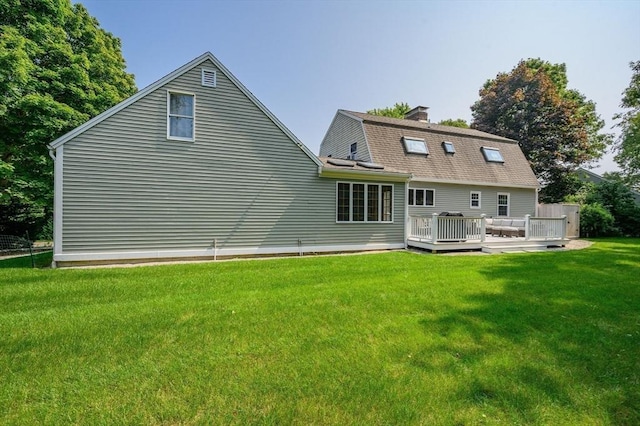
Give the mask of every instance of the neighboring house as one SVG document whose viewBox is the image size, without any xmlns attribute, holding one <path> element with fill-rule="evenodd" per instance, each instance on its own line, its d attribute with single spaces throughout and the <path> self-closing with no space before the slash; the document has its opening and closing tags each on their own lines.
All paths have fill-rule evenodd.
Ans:
<svg viewBox="0 0 640 426">
<path fill-rule="evenodd" d="M 607 180 L 606 178 L 593 172 L 586 169 L 580 167 L 576 171 L 577 175 L 579 179 L 585 182 L 590 182 L 594 184 L 598 184 L 602 182 Z M 636 204 L 640 204 L 640 193 L 630 188 L 631 193 Z"/>
<path fill-rule="evenodd" d="M 369 165 L 344 168 L 321 161 L 304 145 L 210 53 L 206 53 L 51 143 L 51 155 L 55 157 L 54 265 L 87 262 L 230 256 L 404 248 L 406 243 L 405 198 L 408 173 Z M 367 200 L 353 200 L 364 195 Z"/>
<path fill-rule="evenodd" d="M 522 217 L 536 214 L 538 182 L 529 164 L 516 141 L 475 130 L 433 124 L 428 122 L 427 107 L 417 107 L 408 113 L 404 120 L 342 110 L 338 111 L 321 145 L 320 158 L 349 158 L 380 164 L 411 175 L 408 192 L 408 214 L 422 216 L 449 211 L 461 212 L 464 216 L 513 217 Z"/>
</svg>

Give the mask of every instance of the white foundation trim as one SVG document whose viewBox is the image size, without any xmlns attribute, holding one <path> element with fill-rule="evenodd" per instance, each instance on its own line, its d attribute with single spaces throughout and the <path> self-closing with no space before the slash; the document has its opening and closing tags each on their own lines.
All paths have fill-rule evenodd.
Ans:
<svg viewBox="0 0 640 426">
<path fill-rule="evenodd" d="M 306 246 L 258 247 L 218 249 L 210 248 L 205 249 L 187 250 L 134 251 L 122 252 L 69 253 L 54 253 L 54 261 L 58 262 L 127 260 L 175 258 L 208 257 L 229 256 L 241 256 L 283 254 L 296 254 L 301 255 L 305 253 L 378 250 L 405 249 L 405 242 L 399 243 L 385 243 L 357 245 L 326 245 Z"/>
</svg>

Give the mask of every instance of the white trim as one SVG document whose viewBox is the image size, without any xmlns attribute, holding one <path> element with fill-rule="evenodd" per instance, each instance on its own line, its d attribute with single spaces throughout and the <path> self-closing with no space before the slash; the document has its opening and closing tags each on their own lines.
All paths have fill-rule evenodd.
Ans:
<svg viewBox="0 0 640 426">
<path fill-rule="evenodd" d="M 510 193 L 504 192 L 498 192 L 496 196 L 496 217 L 510 217 L 510 202 L 511 200 Z M 507 209 L 507 214 L 505 215 L 501 215 L 499 214 L 500 208 L 499 199 L 501 195 L 506 195 L 507 197 L 507 205 L 506 203 Z"/>
<path fill-rule="evenodd" d="M 417 177 L 412 177 L 411 181 L 421 182 L 436 183 L 443 183 L 459 185 L 485 186 L 496 187 L 514 188 L 529 189 L 537 189 L 541 186 L 539 184 L 533 185 L 516 184 L 506 183 L 494 183 L 490 182 L 470 181 L 458 181 L 446 179 Z"/>
<path fill-rule="evenodd" d="M 81 253 L 54 254 L 54 261 L 59 262 L 102 261 L 120 260 L 186 258 L 193 257 L 210 257 L 231 256 L 269 255 L 274 254 L 295 254 L 321 252 L 333 252 L 401 249 L 405 247 L 403 243 L 354 244 L 336 245 L 323 245 L 268 247 L 225 248 L 214 250 L 214 248 L 187 250 L 163 250 L 111 252 Z"/>
<path fill-rule="evenodd" d="M 473 190 L 474 191 L 470 191 L 469 206 L 470 209 L 481 209 L 482 202 L 481 201 L 482 195 L 481 191 Z M 473 206 L 473 194 L 478 194 L 478 206 Z"/>
<path fill-rule="evenodd" d="M 368 182 L 336 181 L 335 186 L 336 195 L 335 218 L 336 224 L 362 224 L 367 223 L 386 224 L 390 224 L 394 223 L 395 217 L 395 185 L 392 183 Z M 353 184 L 364 185 L 364 221 L 353 221 L 353 209 L 354 205 L 353 200 Z M 338 220 L 339 191 L 338 189 L 340 184 L 345 184 L 349 185 L 349 221 Z M 378 186 L 378 220 L 368 220 L 368 186 Z M 391 221 L 386 221 L 382 220 L 383 214 L 383 196 L 382 187 L 384 186 L 391 187 Z"/>
<path fill-rule="evenodd" d="M 213 88 L 217 87 L 217 75 L 216 71 L 212 69 L 202 68 L 201 71 L 201 85 L 204 87 L 213 87 Z M 208 72 L 213 74 L 213 83 L 211 84 L 207 83 L 206 80 L 205 76 Z"/>
<path fill-rule="evenodd" d="M 208 60 L 212 62 L 219 71 L 232 81 L 241 92 L 246 96 L 293 142 L 318 166 L 322 166 L 322 162 L 282 123 L 278 119 L 210 52 L 206 52 L 198 57 L 138 92 L 134 95 L 95 117 L 52 142 L 49 146 L 54 149 L 77 136 L 120 111 L 147 95 L 171 81 L 177 78 Z"/>
<path fill-rule="evenodd" d="M 361 128 L 365 143 L 366 149 L 368 153 L 368 156 L 371 162 L 375 162 L 375 160 L 372 155 L 368 140 L 367 133 L 364 127 L 364 123 L 361 119 L 360 122 Z"/>
<path fill-rule="evenodd" d="M 54 241 L 54 255 L 58 255 L 62 253 L 63 235 L 63 176 L 64 146 L 60 145 L 55 151 L 54 172 L 54 233 L 53 237 Z"/>
<path fill-rule="evenodd" d="M 350 179 L 362 179 L 377 180 L 384 179 L 385 182 L 406 182 L 411 176 L 410 174 L 398 173 L 394 172 L 372 171 L 353 169 L 340 169 L 324 167 L 321 167 L 319 171 L 319 176 L 323 177 L 341 179 L 339 178 Z"/>
<path fill-rule="evenodd" d="M 166 118 L 167 122 L 166 125 L 166 133 L 167 140 L 171 140 L 184 141 L 192 142 L 196 140 L 196 94 L 191 92 L 171 90 L 167 90 L 167 103 Z M 170 135 L 170 100 L 172 94 L 192 96 L 193 98 L 193 117 L 183 116 L 185 118 L 193 118 L 193 128 L 192 137 L 188 138 Z"/>
<path fill-rule="evenodd" d="M 339 113 L 353 119 L 358 121 L 361 123 L 363 123 L 365 121 L 361 118 L 351 114 L 344 110 L 341 109 L 337 111 Z"/>
</svg>

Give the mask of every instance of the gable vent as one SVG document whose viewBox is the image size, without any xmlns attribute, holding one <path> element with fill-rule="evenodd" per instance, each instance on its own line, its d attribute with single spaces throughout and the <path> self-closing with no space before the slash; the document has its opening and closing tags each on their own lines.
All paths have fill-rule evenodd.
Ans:
<svg viewBox="0 0 640 426">
<path fill-rule="evenodd" d="M 204 69 L 202 69 L 202 86 L 211 87 L 216 87 L 216 71 L 212 70 Z"/>
</svg>

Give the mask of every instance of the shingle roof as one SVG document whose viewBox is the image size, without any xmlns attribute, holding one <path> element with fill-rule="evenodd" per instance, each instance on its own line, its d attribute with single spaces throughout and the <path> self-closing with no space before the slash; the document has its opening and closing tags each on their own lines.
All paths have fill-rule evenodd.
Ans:
<svg viewBox="0 0 640 426">
<path fill-rule="evenodd" d="M 362 120 L 364 130 L 373 161 L 395 170 L 412 173 L 414 178 L 431 179 L 435 181 L 456 182 L 513 186 L 538 187 L 538 182 L 529 164 L 516 141 L 472 129 L 466 129 L 408 120 L 376 116 L 362 113 L 340 110 L 339 112 Z M 428 147 L 429 155 L 411 154 L 405 151 L 402 140 L 403 136 L 424 139 Z M 504 163 L 486 162 L 481 150 L 482 147 L 498 148 L 504 159 Z M 456 154 L 446 154 L 442 146 L 443 141 L 453 142 Z"/>
<path fill-rule="evenodd" d="M 417 121 L 380 116 L 357 112 L 344 110 L 339 110 L 345 113 L 359 118 L 368 122 L 395 126 L 399 126 L 407 128 L 423 129 L 438 133 L 470 136 L 478 138 L 502 141 L 517 142 L 517 141 L 488 133 L 473 129 L 467 128 L 461 128 Z"/>
</svg>

